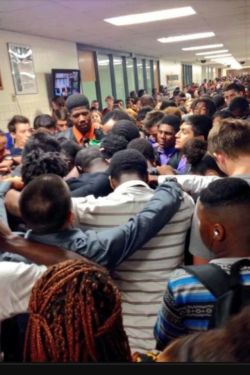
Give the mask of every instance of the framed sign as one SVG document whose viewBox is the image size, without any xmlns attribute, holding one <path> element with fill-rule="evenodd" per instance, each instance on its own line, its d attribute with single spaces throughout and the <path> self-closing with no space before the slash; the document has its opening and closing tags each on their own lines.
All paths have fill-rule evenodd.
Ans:
<svg viewBox="0 0 250 375">
<path fill-rule="evenodd" d="M 37 93 L 37 86 L 35 74 L 33 64 L 33 56 L 32 51 L 30 46 L 11 43 L 8 43 L 8 51 L 10 60 L 12 76 L 13 78 L 16 94 L 33 94 Z"/>
</svg>

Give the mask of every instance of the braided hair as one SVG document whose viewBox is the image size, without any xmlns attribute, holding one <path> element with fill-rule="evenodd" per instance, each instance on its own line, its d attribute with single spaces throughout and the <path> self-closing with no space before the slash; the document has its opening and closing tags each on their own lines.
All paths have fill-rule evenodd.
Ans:
<svg viewBox="0 0 250 375">
<path fill-rule="evenodd" d="M 120 294 L 118 289 L 105 269 L 93 262 L 69 260 L 50 267 L 44 275 L 38 280 L 33 288 L 29 304 L 29 310 L 30 316 L 26 333 L 24 351 L 24 361 L 35 362 L 131 362 L 131 355 L 128 340 L 123 327 Z"/>
</svg>

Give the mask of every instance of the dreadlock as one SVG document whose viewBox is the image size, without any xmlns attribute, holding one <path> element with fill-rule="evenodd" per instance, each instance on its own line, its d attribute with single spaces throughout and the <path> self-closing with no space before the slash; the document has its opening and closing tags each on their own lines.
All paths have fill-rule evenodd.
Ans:
<svg viewBox="0 0 250 375">
<path fill-rule="evenodd" d="M 34 362 L 131 362 L 131 355 L 127 337 L 123 328 L 120 295 L 119 291 L 105 269 L 98 265 L 89 261 L 80 261 L 70 260 L 51 267 L 47 271 L 36 283 L 32 291 L 29 306 L 30 317 L 27 327 L 24 350 L 24 361 Z"/>
</svg>

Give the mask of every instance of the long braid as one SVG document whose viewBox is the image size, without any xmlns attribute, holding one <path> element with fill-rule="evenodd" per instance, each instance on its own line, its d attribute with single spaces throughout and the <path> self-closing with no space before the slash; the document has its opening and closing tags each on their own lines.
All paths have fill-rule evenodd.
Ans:
<svg viewBox="0 0 250 375">
<path fill-rule="evenodd" d="M 97 362 L 114 361 L 131 362 L 131 355 L 127 337 L 123 328 L 120 293 L 105 269 L 91 262 L 70 260 L 51 267 L 36 283 L 32 291 L 29 306 L 30 318 L 27 328 L 24 351 L 24 360 L 34 362 L 42 361 L 63 362 Z"/>
</svg>

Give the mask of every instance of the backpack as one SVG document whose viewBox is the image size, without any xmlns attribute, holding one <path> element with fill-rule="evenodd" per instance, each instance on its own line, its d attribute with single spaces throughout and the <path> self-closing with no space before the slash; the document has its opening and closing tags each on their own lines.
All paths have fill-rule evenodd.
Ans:
<svg viewBox="0 0 250 375">
<path fill-rule="evenodd" d="M 242 267 L 250 267 L 250 259 L 241 259 L 231 266 L 230 274 L 228 274 L 224 271 L 218 265 L 210 264 L 199 266 L 183 266 L 182 268 L 186 270 L 189 273 L 195 276 L 216 298 L 212 316 L 209 322 L 208 329 L 222 327 L 231 316 L 240 312 L 245 306 L 250 305 L 250 286 L 244 285 L 241 282 L 241 276 L 240 271 Z"/>
</svg>

